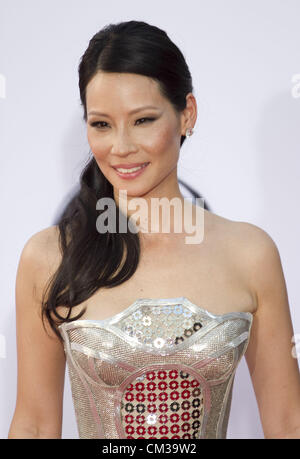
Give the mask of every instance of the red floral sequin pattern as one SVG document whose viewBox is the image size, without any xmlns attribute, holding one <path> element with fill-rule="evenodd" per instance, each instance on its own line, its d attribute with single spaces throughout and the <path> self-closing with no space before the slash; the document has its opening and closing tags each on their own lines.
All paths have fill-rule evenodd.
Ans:
<svg viewBox="0 0 300 459">
<path fill-rule="evenodd" d="M 121 404 L 121 417 L 125 438 L 132 439 L 191 439 L 198 438 L 201 425 L 203 419 L 204 403 L 203 395 L 200 384 L 193 376 L 183 371 L 175 369 L 168 370 L 160 369 L 146 372 L 127 386 L 123 394 Z"/>
</svg>

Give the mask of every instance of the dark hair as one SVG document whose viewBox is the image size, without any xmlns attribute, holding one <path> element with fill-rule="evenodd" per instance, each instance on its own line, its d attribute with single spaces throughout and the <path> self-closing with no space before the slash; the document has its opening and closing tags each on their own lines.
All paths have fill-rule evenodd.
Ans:
<svg viewBox="0 0 300 459">
<path fill-rule="evenodd" d="M 112 288 L 129 279 L 137 269 L 140 256 L 140 244 L 139 235 L 130 231 L 123 233 L 118 231 L 120 221 L 118 206 L 116 214 L 116 222 L 117 232 L 98 233 L 95 222 L 100 212 L 96 210 L 96 203 L 100 198 L 107 197 L 113 198 L 113 187 L 100 170 L 93 156 L 84 168 L 80 176 L 80 189 L 71 200 L 56 223 L 59 228 L 59 241 L 62 258 L 60 266 L 49 281 L 43 296 L 42 307 L 42 317 L 46 316 L 56 335 L 61 339 L 60 333 L 55 327 L 61 323 L 78 319 L 84 314 L 85 309 L 75 317 L 70 318 L 72 308 L 81 303 L 102 287 Z M 169 100 L 178 114 L 186 107 L 186 95 L 193 90 L 192 79 L 183 54 L 167 35 L 165 31 L 144 22 L 132 20 L 106 26 L 92 37 L 87 48 L 82 57 L 78 68 L 80 97 L 84 112 L 83 119 L 87 121 L 86 102 L 86 88 L 89 82 L 98 71 L 107 72 L 119 72 L 138 74 L 150 77 L 157 82 L 162 95 Z M 56 308 L 62 305 L 69 308 L 67 317 L 61 317 Z M 181 147 L 186 137 L 181 136 Z M 193 195 L 199 197 L 196 193 L 192 191 Z"/>
</svg>

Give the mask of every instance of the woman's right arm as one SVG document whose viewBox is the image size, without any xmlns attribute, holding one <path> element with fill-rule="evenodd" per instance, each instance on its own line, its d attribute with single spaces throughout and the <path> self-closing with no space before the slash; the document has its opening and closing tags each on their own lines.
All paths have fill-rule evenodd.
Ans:
<svg viewBox="0 0 300 459">
<path fill-rule="evenodd" d="M 65 357 L 63 345 L 45 320 L 45 326 L 51 337 L 45 332 L 41 317 L 41 303 L 42 293 L 48 279 L 58 267 L 60 260 L 58 245 L 58 230 L 56 226 L 52 226 L 33 235 L 26 243 L 21 254 L 18 267 L 16 281 L 16 328 L 17 350 L 17 393 L 15 409 L 8 435 L 8 439 L 19 438 L 61 438 L 63 398 L 65 371 Z"/>
</svg>

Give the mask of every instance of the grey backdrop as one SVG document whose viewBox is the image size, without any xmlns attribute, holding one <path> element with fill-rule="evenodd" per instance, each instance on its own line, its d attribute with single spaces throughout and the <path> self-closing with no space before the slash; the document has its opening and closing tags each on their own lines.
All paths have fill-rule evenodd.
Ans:
<svg viewBox="0 0 300 459">
<path fill-rule="evenodd" d="M 80 58 L 93 34 L 107 24 L 133 19 L 145 21 L 164 29 L 184 53 L 191 71 L 199 110 L 195 133 L 182 148 L 178 175 L 201 193 L 216 213 L 230 219 L 256 224 L 269 233 L 279 248 L 288 289 L 294 332 L 300 336 L 299 247 L 300 220 L 298 211 L 299 181 L 300 47 L 300 0 L 209 0 L 185 1 L 171 0 L 144 2 L 137 1 L 57 0 L 0 0 L 0 138 L 1 164 L 0 189 L 1 197 L 0 278 L 2 282 L 0 320 L 0 436 L 6 438 L 15 407 L 17 376 L 15 321 L 15 281 L 17 266 L 22 248 L 31 235 L 50 225 L 76 183 L 84 161 L 89 151 L 79 101 L 77 68 Z M 243 356 L 236 374 L 227 438 L 263 438 L 258 409 L 246 362 Z M 66 376 L 62 438 L 77 437 L 77 433 L 68 376 Z"/>
</svg>

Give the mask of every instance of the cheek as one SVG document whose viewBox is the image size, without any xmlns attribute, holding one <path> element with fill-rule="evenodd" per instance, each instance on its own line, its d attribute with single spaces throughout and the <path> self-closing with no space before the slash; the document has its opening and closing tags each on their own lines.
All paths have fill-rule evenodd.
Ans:
<svg viewBox="0 0 300 459">
<path fill-rule="evenodd" d="M 88 129 L 87 132 L 87 138 L 90 148 L 96 159 L 98 158 L 101 159 L 105 157 L 107 153 L 106 151 L 107 147 L 106 147 L 104 142 L 100 140 L 100 136 L 96 135 L 98 134 L 94 132 L 93 131 Z"/>
<path fill-rule="evenodd" d="M 169 156 L 170 153 L 174 152 L 174 148 L 177 147 L 177 140 L 176 133 L 173 127 L 168 125 L 169 126 L 163 126 L 155 132 L 146 140 L 144 142 L 145 147 L 147 146 L 148 151 L 150 151 L 153 156 L 163 157 L 164 156 Z"/>
</svg>

